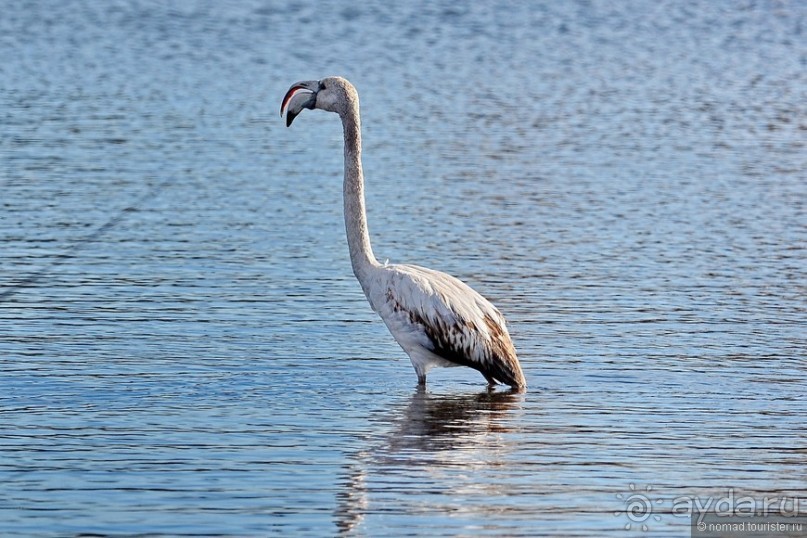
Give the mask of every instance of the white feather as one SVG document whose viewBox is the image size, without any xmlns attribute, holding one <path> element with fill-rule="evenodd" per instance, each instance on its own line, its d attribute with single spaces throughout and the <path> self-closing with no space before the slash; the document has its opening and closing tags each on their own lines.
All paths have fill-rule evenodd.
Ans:
<svg viewBox="0 0 807 538">
<path fill-rule="evenodd" d="M 491 303 L 463 282 L 445 273 L 413 265 L 394 264 L 377 268 L 368 288 L 368 299 L 373 309 L 379 314 L 398 343 L 409 356 L 419 376 L 424 376 L 432 367 L 467 365 L 479 370 L 486 376 L 508 384 L 523 385 L 524 381 L 503 316 Z"/>
</svg>

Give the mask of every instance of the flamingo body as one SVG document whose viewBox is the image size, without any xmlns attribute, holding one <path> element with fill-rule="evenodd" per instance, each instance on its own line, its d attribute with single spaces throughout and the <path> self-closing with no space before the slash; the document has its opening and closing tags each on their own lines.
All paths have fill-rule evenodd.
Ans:
<svg viewBox="0 0 807 538">
<path fill-rule="evenodd" d="M 372 307 L 380 316 L 397 342 L 410 357 L 419 379 L 425 381 L 425 376 L 432 367 L 468 366 L 480 371 L 491 384 L 496 381 L 513 386 L 523 386 L 525 382 L 503 316 L 491 303 L 463 282 L 445 273 L 413 265 L 396 264 L 380 267 L 379 281 L 370 291 L 368 299 Z"/>
</svg>

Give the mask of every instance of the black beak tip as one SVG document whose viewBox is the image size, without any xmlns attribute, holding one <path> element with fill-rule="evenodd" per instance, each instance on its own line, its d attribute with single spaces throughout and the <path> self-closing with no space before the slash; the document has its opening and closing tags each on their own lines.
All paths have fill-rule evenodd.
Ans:
<svg viewBox="0 0 807 538">
<path fill-rule="evenodd" d="M 286 127 L 290 127 L 295 118 L 298 115 L 291 112 L 288 112 L 286 116 Z"/>
</svg>

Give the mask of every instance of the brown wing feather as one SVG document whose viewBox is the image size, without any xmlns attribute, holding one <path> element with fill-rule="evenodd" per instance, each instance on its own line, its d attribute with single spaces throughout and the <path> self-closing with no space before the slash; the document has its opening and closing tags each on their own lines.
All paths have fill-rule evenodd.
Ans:
<svg viewBox="0 0 807 538">
<path fill-rule="evenodd" d="M 422 328 L 429 341 L 432 353 L 450 362 L 479 370 L 489 382 L 496 381 L 519 389 L 526 388 L 526 383 L 515 350 L 501 315 L 487 300 L 460 281 L 448 275 L 417 267 L 407 266 L 407 270 L 418 269 L 421 277 L 429 277 L 430 299 L 427 303 L 433 308 L 425 308 L 416 304 L 403 304 L 399 295 L 389 288 L 387 298 L 394 311 L 407 314 L 410 322 Z M 466 299 L 470 298 L 474 307 L 470 309 L 467 303 L 461 306 L 449 297 L 458 295 Z"/>
</svg>

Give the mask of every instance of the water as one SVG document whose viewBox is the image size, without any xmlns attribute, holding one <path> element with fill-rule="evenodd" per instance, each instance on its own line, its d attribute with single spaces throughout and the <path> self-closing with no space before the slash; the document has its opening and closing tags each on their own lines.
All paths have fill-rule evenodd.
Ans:
<svg viewBox="0 0 807 538">
<path fill-rule="evenodd" d="M 803 2 L 549 2 L 539 5 L 369 2 L 359 6 L 318 2 L 115 2 L 8 2 L 0 16 L 0 242 L 0 530 L 6 535 L 238 535 L 619 536 L 634 533 L 688 537 L 690 520 L 674 510 L 680 498 L 807 498 L 806 299 L 807 89 Z M 287 130 L 278 116 L 279 101 L 291 82 L 339 73 L 354 81 L 362 97 L 369 220 L 375 252 L 383 260 L 417 263 L 451 272 L 486 294 L 507 315 L 530 387 L 528 394 L 486 393 L 479 373 L 460 369 L 434 371 L 426 392 L 416 391 L 413 368 L 367 305 L 350 271 L 341 218 L 341 130 L 335 115 L 307 111 Z M 630 519 L 625 510 L 634 501 L 651 501 L 651 512 Z"/>
</svg>

